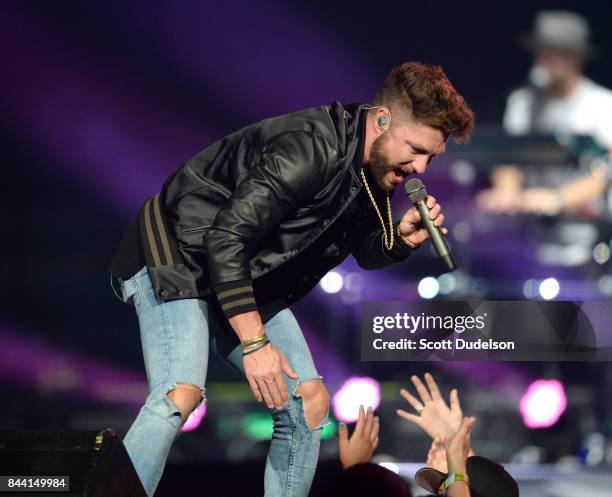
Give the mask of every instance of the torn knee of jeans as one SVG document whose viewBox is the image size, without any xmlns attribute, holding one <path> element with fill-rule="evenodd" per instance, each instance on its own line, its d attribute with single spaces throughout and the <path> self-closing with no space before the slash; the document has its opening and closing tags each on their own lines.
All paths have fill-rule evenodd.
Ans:
<svg viewBox="0 0 612 497">
<path fill-rule="evenodd" d="M 313 381 L 319 380 L 323 380 L 324 377 L 320 375 L 303 380 L 299 380 L 295 382 L 295 385 L 291 393 L 294 398 L 301 398 L 302 396 L 300 392 L 297 392 L 299 388 L 306 383 Z"/>
<path fill-rule="evenodd" d="M 302 399 L 304 416 L 308 428 L 312 430 L 322 428 L 329 424 L 328 420 L 330 397 L 321 377 L 314 378 L 299 382 L 293 392 L 294 397 Z"/>
<path fill-rule="evenodd" d="M 171 406 L 175 409 L 173 414 L 181 417 L 181 424 L 185 423 L 193 411 L 195 411 L 201 404 L 201 403 L 206 401 L 205 393 L 205 389 L 189 383 L 178 382 L 166 391 L 166 397 Z"/>
</svg>

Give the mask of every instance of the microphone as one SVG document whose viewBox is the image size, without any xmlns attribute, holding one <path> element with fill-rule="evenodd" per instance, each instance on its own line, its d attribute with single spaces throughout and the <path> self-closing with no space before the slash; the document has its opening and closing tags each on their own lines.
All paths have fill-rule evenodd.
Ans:
<svg viewBox="0 0 612 497">
<path fill-rule="evenodd" d="M 428 232 L 432 242 L 438 255 L 443 261 L 449 270 L 452 271 L 458 267 L 440 229 L 433 224 L 433 220 L 429 218 L 430 211 L 426 203 L 427 197 L 427 192 L 425 186 L 420 179 L 414 178 L 406 182 L 405 191 L 407 195 L 417 209 L 420 215 L 421 222 Z"/>
</svg>

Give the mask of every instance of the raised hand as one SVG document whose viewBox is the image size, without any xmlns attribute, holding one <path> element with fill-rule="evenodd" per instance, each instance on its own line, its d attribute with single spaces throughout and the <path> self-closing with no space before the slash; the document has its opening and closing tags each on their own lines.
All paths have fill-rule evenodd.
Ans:
<svg viewBox="0 0 612 497">
<path fill-rule="evenodd" d="M 426 466 L 437 470 L 443 473 L 448 473 L 448 468 L 446 456 L 446 449 L 447 441 L 445 437 L 436 437 L 432 442 L 427 458 Z"/>
<path fill-rule="evenodd" d="M 455 435 L 447 442 L 446 449 L 446 458 L 449 472 L 454 473 L 459 472 L 465 474 L 466 462 L 470 452 L 471 442 L 471 431 L 476 421 L 475 417 L 467 417 L 463 419 L 459 429 Z"/>
<path fill-rule="evenodd" d="M 347 425 L 340 422 L 339 433 L 339 448 L 340 460 L 343 470 L 357 464 L 369 462 L 378 444 L 379 440 L 378 436 L 380 427 L 379 418 L 373 414 L 372 407 L 368 408 L 367 415 L 365 412 L 363 406 L 360 406 L 359 417 L 353 433 L 349 438 Z"/>
<path fill-rule="evenodd" d="M 433 439 L 437 437 L 445 437 L 449 439 L 453 437 L 461 425 L 463 415 L 456 388 L 452 390 L 450 396 L 450 408 L 445 402 L 431 373 L 425 373 L 426 387 L 418 376 L 414 375 L 410 378 L 418 393 L 420 400 L 405 389 L 401 389 L 400 393 L 419 414 L 413 414 L 401 409 L 396 411 L 399 416 L 414 423 L 422 429 Z"/>
</svg>

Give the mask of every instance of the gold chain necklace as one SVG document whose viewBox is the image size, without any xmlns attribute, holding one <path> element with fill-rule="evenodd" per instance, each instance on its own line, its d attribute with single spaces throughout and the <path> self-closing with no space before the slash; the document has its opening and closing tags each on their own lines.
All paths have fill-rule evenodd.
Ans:
<svg viewBox="0 0 612 497">
<path fill-rule="evenodd" d="M 385 224 L 381 213 L 377 205 L 373 195 L 370 189 L 365 175 L 363 167 L 360 171 L 363 182 L 371 202 L 379 218 L 383 231 L 385 247 L 389 250 L 391 250 L 393 246 L 394 242 L 394 234 L 392 216 L 390 200 L 390 196 L 388 191 L 386 195 L 387 206 L 387 210 L 389 221 L 389 228 L 390 236 L 388 236 Z"/>
</svg>

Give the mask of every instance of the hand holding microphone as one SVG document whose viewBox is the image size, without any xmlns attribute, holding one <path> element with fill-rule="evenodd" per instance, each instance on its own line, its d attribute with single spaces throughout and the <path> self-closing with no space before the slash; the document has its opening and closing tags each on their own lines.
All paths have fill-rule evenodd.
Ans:
<svg viewBox="0 0 612 497">
<path fill-rule="evenodd" d="M 415 206 L 408 210 L 400 222 L 399 229 L 401 233 L 413 243 L 418 245 L 431 238 L 433 244 L 439 257 L 443 260 L 446 266 L 449 270 L 453 270 L 457 267 L 452 254 L 445 240 L 443 235 L 447 234 L 448 230 L 442 226 L 444 220 L 444 216 L 441 212 L 441 206 L 438 204 L 433 196 L 428 196 L 424 184 L 418 179 L 415 178 L 408 181 L 405 186 L 406 193 Z"/>
</svg>

